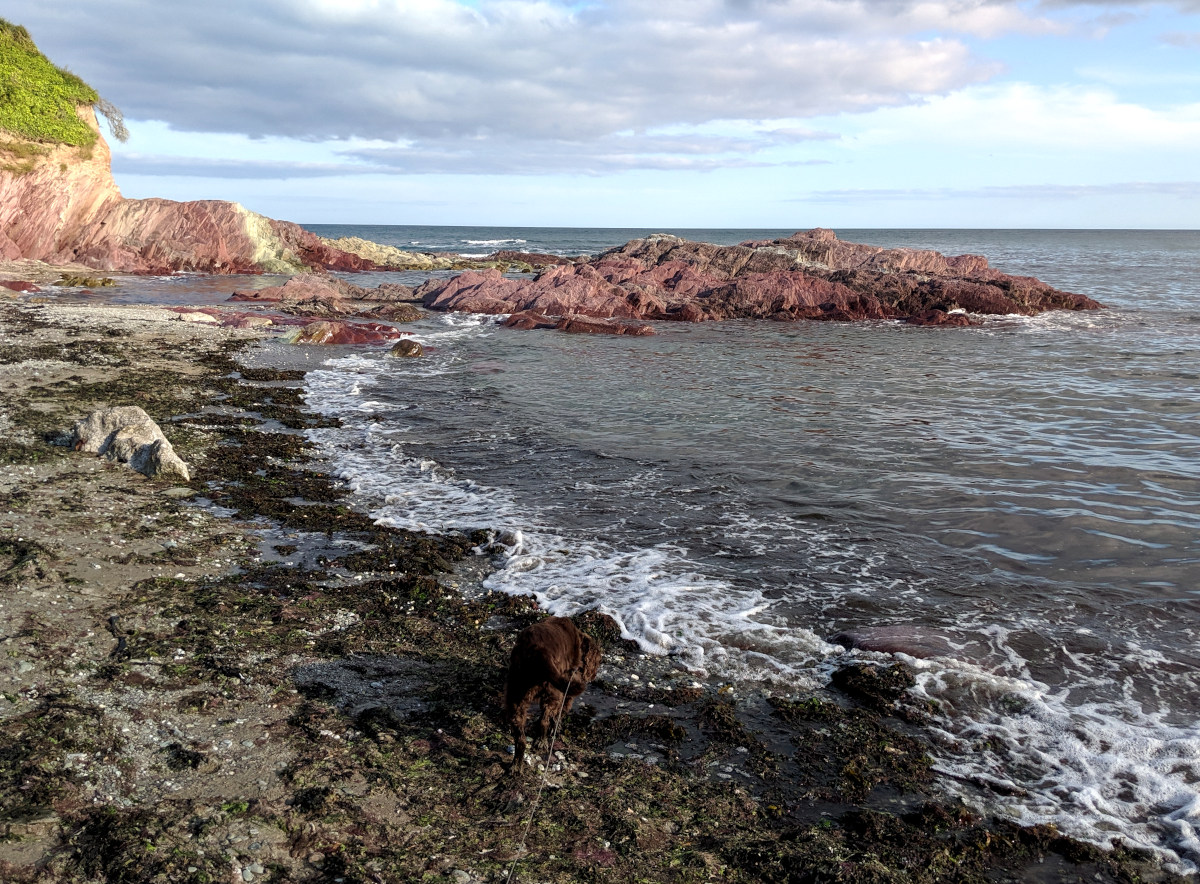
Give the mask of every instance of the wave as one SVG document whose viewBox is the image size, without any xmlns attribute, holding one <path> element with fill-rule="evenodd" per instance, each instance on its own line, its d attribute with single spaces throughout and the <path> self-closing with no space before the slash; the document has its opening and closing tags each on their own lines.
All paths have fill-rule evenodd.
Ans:
<svg viewBox="0 0 1200 884">
<path fill-rule="evenodd" d="M 508 244 L 526 244 L 528 240 L 516 238 L 511 238 L 507 239 L 469 240 L 461 240 L 465 245 L 475 245 L 496 246 Z"/>
</svg>

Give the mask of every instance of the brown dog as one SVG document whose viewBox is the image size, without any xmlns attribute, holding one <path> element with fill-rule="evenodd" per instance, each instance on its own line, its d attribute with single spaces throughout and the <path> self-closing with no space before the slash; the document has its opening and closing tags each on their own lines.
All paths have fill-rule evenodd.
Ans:
<svg viewBox="0 0 1200 884">
<path fill-rule="evenodd" d="M 522 761 L 526 750 L 525 729 L 527 711 L 534 699 L 540 700 L 542 711 L 539 737 L 550 739 L 552 720 L 556 729 L 559 724 L 557 717 L 560 706 L 564 715 L 569 712 L 574 699 L 584 691 L 597 672 L 601 661 L 602 651 L 598 643 L 582 632 L 568 618 L 552 617 L 525 628 L 519 633 L 512 653 L 506 691 L 506 717 L 512 729 L 515 751 L 513 769 Z"/>
</svg>

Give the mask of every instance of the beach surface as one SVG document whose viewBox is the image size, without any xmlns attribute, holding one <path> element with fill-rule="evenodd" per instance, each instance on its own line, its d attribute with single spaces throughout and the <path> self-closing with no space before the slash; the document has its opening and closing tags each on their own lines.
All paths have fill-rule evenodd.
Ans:
<svg viewBox="0 0 1200 884">
<path fill-rule="evenodd" d="M 304 432 L 336 421 L 308 410 L 301 394 L 305 360 L 259 344 L 264 333 L 184 321 L 160 308 L 68 305 L 27 296 L 0 304 L 0 838 L 0 877 L 7 881 L 960 881 L 1176 881 L 1151 859 L 1119 847 L 1107 851 L 1062 836 L 1051 826 L 1026 827 L 978 815 L 946 796 L 930 766 L 927 708 L 904 693 L 913 676 L 901 666 L 853 662 L 834 673 L 830 689 L 789 700 L 698 678 L 668 658 L 645 656 L 599 613 L 577 615 L 576 622 L 606 645 L 601 673 L 577 705 L 553 754 L 535 745 L 528 766 L 510 773 L 511 741 L 500 716 L 507 657 L 518 630 L 542 617 L 532 599 L 487 591 L 480 585 L 509 540 L 486 530 L 424 534 L 376 525 L 325 472 Z M 191 470 L 190 483 L 156 480 L 62 444 L 73 423 L 97 407 L 138 404 L 157 422 Z"/>
</svg>

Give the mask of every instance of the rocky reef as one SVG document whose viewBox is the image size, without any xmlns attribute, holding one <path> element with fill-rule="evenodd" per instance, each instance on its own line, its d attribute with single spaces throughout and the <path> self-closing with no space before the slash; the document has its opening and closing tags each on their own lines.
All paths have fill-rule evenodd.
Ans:
<svg viewBox="0 0 1200 884">
<path fill-rule="evenodd" d="M 744 318 L 783 320 L 835 320 L 904 319 L 920 325 L 968 325 L 971 315 L 1035 314 L 1048 310 L 1099 309 L 1102 305 L 1084 296 L 1058 290 L 1032 277 L 1006 275 L 989 267 L 986 257 L 971 255 L 948 257 L 934 251 L 903 248 L 889 249 L 840 241 L 830 229 L 815 229 L 786 238 L 727 246 L 695 242 L 662 233 L 634 240 L 587 261 L 546 267 L 534 280 L 507 278 L 497 271 L 465 272 L 449 280 L 429 280 L 414 292 L 429 309 L 495 314 L 532 314 L 562 318 L 580 316 L 602 319 L 699 321 Z"/>
</svg>

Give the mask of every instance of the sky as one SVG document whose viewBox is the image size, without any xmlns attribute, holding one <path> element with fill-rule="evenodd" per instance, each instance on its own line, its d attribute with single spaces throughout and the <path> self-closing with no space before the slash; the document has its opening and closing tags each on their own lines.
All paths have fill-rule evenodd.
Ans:
<svg viewBox="0 0 1200 884">
<path fill-rule="evenodd" d="M 49 58 L 80 75 L 123 111 L 132 137 L 113 146 L 114 177 L 125 196 L 236 200 L 257 212 L 302 223 L 626 227 L 737 227 L 1200 228 L 1200 2 L 923 0 L 211 0 L 10 0 L 0 15 L 26 27 Z"/>
</svg>

